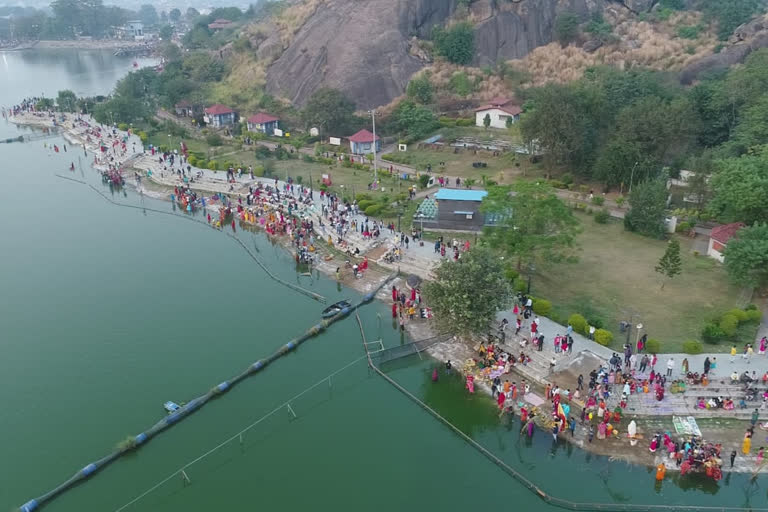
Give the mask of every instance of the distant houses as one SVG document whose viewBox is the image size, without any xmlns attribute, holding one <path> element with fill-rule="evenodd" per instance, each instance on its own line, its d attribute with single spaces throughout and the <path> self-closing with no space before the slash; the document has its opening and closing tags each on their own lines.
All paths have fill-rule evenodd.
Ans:
<svg viewBox="0 0 768 512">
<path fill-rule="evenodd" d="M 195 117 L 200 114 L 202 110 L 200 105 L 194 104 L 186 100 L 182 100 L 174 105 L 174 110 L 176 115 L 182 117 Z"/>
<path fill-rule="evenodd" d="M 226 19 L 217 19 L 208 25 L 209 30 L 216 31 L 230 28 L 235 24 L 231 21 Z"/>
<path fill-rule="evenodd" d="M 214 104 L 204 110 L 205 118 L 205 122 L 211 126 L 218 128 L 221 127 L 233 126 L 235 124 L 237 116 L 236 112 L 230 108 L 221 104 Z"/>
<path fill-rule="evenodd" d="M 246 119 L 247 126 L 247 130 L 251 132 L 261 133 L 269 135 L 274 135 L 274 130 L 278 128 L 279 118 L 273 116 L 265 113 L 258 113 Z"/>
<path fill-rule="evenodd" d="M 117 36 L 122 39 L 133 40 L 143 40 L 145 37 L 143 21 L 138 20 L 132 20 L 126 22 L 124 25 L 115 29 Z"/>
<path fill-rule="evenodd" d="M 381 151 L 381 140 L 379 136 L 375 136 L 367 130 L 363 129 L 348 138 L 350 145 L 351 154 L 362 155 L 373 153 L 374 149 L 374 138 L 375 140 L 376 153 Z"/>
<path fill-rule="evenodd" d="M 484 127 L 486 115 L 490 117 L 490 127 L 501 129 L 506 129 L 508 121 L 512 123 L 519 121 L 522 110 L 520 106 L 505 98 L 495 98 L 485 105 L 475 109 L 475 124 L 479 127 Z"/>
</svg>

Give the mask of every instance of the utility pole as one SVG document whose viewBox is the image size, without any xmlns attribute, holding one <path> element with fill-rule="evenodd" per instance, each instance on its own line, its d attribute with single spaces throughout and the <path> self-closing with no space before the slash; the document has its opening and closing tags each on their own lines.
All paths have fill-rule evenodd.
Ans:
<svg viewBox="0 0 768 512">
<path fill-rule="evenodd" d="M 629 189 L 629 193 L 631 194 L 633 181 L 633 178 L 635 170 L 639 162 L 640 161 L 636 161 L 632 169 L 631 174 Z"/>
<path fill-rule="evenodd" d="M 370 111 L 372 117 L 373 137 L 373 155 L 374 177 L 374 184 L 378 190 L 377 177 L 377 153 L 376 148 L 377 150 L 376 130 L 375 117 L 376 113 L 374 109 Z"/>
</svg>

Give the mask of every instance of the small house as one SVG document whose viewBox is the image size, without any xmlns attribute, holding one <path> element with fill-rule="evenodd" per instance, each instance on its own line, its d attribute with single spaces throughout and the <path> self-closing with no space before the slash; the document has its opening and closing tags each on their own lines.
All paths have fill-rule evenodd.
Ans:
<svg viewBox="0 0 768 512">
<path fill-rule="evenodd" d="M 236 120 L 236 114 L 233 110 L 226 106 L 221 104 L 214 104 L 204 110 L 205 118 L 206 123 L 216 128 L 235 125 Z"/>
<path fill-rule="evenodd" d="M 251 132 L 256 132 L 271 135 L 273 136 L 274 130 L 278 128 L 279 118 L 263 113 L 258 113 L 247 118 L 247 130 Z"/>
<path fill-rule="evenodd" d="M 377 153 L 381 151 L 381 137 L 375 136 L 367 130 L 363 129 L 348 138 L 350 145 L 351 154 L 362 155 L 372 153 L 374 152 L 374 139 L 375 141 L 375 150 Z"/>
<path fill-rule="evenodd" d="M 195 105 L 188 101 L 183 99 L 174 105 L 175 115 L 182 117 L 194 117 L 200 113 L 200 107 L 197 105 Z"/>
<path fill-rule="evenodd" d="M 225 29 L 230 28 L 234 25 L 232 21 L 225 19 L 215 19 L 212 23 L 208 24 L 208 28 L 213 31 L 216 31 Z"/>
<path fill-rule="evenodd" d="M 721 262 L 724 262 L 724 252 L 730 239 L 732 239 L 744 225 L 743 223 L 732 223 L 730 224 L 720 225 L 711 230 L 707 253 L 711 257 Z"/>
<path fill-rule="evenodd" d="M 495 98 L 485 105 L 475 109 L 476 123 L 477 127 L 485 127 L 485 119 L 487 115 L 490 119 L 490 128 L 506 129 L 508 121 L 512 123 L 519 121 L 522 110 L 521 107 L 515 104 L 511 100 L 504 98 Z"/>
<path fill-rule="evenodd" d="M 124 27 L 124 32 L 127 37 L 135 39 L 144 39 L 143 22 L 138 20 L 134 20 L 132 21 L 127 21 Z"/>
<path fill-rule="evenodd" d="M 480 210 L 481 201 L 489 194 L 484 190 L 458 189 L 441 188 L 434 196 L 437 204 L 436 221 L 435 229 L 464 230 L 480 231 L 485 224 L 485 216 Z"/>
</svg>

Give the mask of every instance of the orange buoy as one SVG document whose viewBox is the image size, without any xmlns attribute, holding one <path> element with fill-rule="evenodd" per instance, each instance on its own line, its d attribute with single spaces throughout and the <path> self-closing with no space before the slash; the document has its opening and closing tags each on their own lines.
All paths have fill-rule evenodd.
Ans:
<svg viewBox="0 0 768 512">
<path fill-rule="evenodd" d="M 665 476 L 666 470 L 666 466 L 662 463 L 660 463 L 657 467 L 656 476 L 656 480 L 659 481 L 663 480 Z"/>
</svg>

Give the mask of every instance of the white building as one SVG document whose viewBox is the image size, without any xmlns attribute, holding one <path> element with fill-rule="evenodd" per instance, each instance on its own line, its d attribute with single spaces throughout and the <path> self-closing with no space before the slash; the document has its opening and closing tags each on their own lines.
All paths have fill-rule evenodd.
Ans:
<svg viewBox="0 0 768 512">
<path fill-rule="evenodd" d="M 519 120 L 522 109 L 511 101 L 505 98 L 495 98 L 486 105 L 482 106 L 475 110 L 476 120 L 477 127 L 484 127 L 486 115 L 490 117 L 490 127 L 501 129 L 506 129 L 509 118 L 513 124 Z"/>
</svg>

